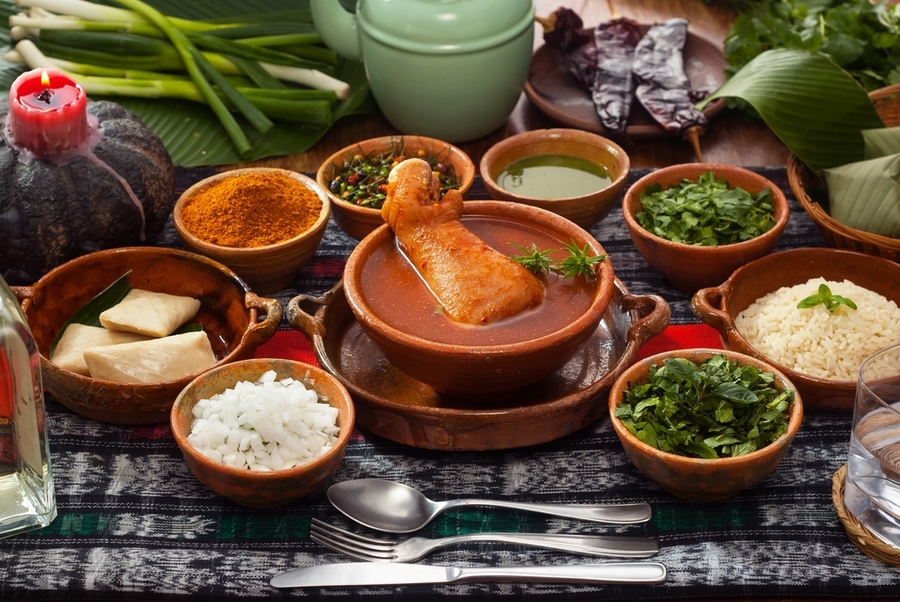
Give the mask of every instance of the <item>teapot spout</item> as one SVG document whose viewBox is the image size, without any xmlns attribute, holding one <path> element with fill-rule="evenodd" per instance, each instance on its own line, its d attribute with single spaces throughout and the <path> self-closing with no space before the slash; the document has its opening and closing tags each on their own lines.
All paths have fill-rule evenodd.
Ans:
<svg viewBox="0 0 900 602">
<path fill-rule="evenodd" d="M 337 53 L 350 60 L 357 61 L 361 60 L 361 55 L 356 16 L 343 8 L 338 0 L 310 0 L 310 6 L 314 23 L 325 44 Z"/>
</svg>

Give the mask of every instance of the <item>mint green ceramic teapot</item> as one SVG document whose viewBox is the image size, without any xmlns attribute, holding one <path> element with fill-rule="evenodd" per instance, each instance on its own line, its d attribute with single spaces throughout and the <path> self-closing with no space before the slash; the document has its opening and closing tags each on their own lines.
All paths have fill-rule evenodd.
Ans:
<svg viewBox="0 0 900 602">
<path fill-rule="evenodd" d="M 534 0 L 358 0 L 355 14 L 345 11 L 338 0 L 310 0 L 314 22 L 325 43 L 346 58 L 363 61 L 373 95 L 385 116 L 402 133 L 428 136 L 451 142 L 461 142 L 481 137 L 501 126 L 517 103 L 528 73 L 534 40 Z"/>
</svg>

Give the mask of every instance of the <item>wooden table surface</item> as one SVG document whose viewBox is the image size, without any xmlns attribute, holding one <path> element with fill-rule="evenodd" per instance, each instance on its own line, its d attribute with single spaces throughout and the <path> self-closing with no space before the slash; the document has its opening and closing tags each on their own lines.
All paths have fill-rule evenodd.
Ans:
<svg viewBox="0 0 900 602">
<path fill-rule="evenodd" d="M 580 15 L 588 27 L 615 16 L 628 16 L 644 24 L 672 17 L 683 17 L 690 20 L 690 31 L 719 45 L 723 42 L 735 14 L 721 3 L 707 4 L 700 0 L 536 0 L 537 15 L 548 15 L 560 6 L 569 6 Z M 726 109 L 712 120 L 702 139 L 703 161 L 746 166 L 785 165 L 790 152 L 763 123 L 751 121 L 734 111 Z M 243 165 L 282 167 L 309 173 L 317 171 L 321 163 L 336 150 L 364 139 L 400 133 L 379 113 L 375 115 L 349 117 L 341 120 L 309 151 L 291 156 L 271 158 Z M 482 155 L 498 140 L 524 131 L 561 126 L 540 112 L 523 93 L 516 107 L 504 125 L 488 136 L 457 145 L 470 155 L 477 166 Z M 656 140 L 633 142 L 624 146 L 633 167 L 656 167 L 696 161 L 692 147 L 678 136 Z M 535 50 L 543 44 L 542 30 L 537 26 L 535 36 Z"/>
</svg>

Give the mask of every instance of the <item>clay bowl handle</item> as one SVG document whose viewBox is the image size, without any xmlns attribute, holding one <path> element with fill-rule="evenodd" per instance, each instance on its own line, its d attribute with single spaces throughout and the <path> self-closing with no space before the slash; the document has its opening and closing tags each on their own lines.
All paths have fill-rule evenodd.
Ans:
<svg viewBox="0 0 900 602">
<path fill-rule="evenodd" d="M 301 331 L 312 341 L 318 338 L 323 339 L 326 333 L 326 329 L 321 319 L 315 315 L 303 310 L 303 305 L 329 306 L 334 298 L 335 290 L 339 288 L 339 284 L 321 296 L 302 294 L 298 295 L 290 300 L 287 307 L 288 321 L 291 326 Z"/>
<path fill-rule="evenodd" d="M 651 338 L 663 332 L 669 324 L 671 316 L 671 309 L 667 302 L 661 297 L 656 295 L 637 295 L 625 294 L 622 299 L 622 309 L 628 311 L 637 311 L 640 317 L 636 322 L 629 327 L 627 337 L 629 341 L 634 341 L 638 349 Z"/>
<path fill-rule="evenodd" d="M 244 334 L 241 343 L 249 349 L 255 349 L 270 339 L 276 332 L 281 322 L 283 314 L 283 309 L 281 305 L 276 299 L 261 297 L 249 290 L 245 295 L 245 304 L 247 308 L 259 310 L 264 316 L 263 320 L 250 324 Z"/>
<path fill-rule="evenodd" d="M 16 297 L 20 304 L 21 305 L 26 299 L 30 299 L 34 297 L 35 292 L 34 287 L 30 286 L 10 286 L 10 289 Z"/>
<path fill-rule="evenodd" d="M 725 341 L 729 340 L 728 334 L 735 329 L 733 318 L 720 307 L 725 293 L 723 289 L 725 285 L 700 289 L 693 296 L 691 302 L 691 309 L 695 315 L 708 325 L 716 329 Z"/>
</svg>

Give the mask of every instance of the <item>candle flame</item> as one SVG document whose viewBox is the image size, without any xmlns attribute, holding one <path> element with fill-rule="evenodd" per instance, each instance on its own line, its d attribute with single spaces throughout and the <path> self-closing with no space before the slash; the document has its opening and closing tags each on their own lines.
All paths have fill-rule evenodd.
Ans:
<svg viewBox="0 0 900 602">
<path fill-rule="evenodd" d="M 48 74 L 44 69 L 41 74 L 41 85 L 45 87 L 49 87 L 50 83 L 50 79 Z"/>
</svg>

